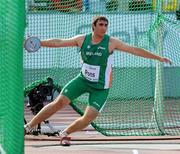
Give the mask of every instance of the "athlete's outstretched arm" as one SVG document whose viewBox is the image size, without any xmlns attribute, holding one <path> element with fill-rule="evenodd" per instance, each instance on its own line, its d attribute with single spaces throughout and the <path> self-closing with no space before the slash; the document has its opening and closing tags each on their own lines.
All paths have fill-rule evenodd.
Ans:
<svg viewBox="0 0 180 154">
<path fill-rule="evenodd" d="M 120 50 L 134 55 L 142 57 L 147 58 L 158 60 L 161 62 L 163 62 L 171 64 L 171 60 L 165 57 L 162 57 L 152 53 L 149 51 L 142 48 L 138 48 L 138 47 L 131 46 L 125 43 L 118 39 L 114 38 L 112 38 L 112 41 L 114 45 L 114 49 Z"/>
<path fill-rule="evenodd" d="M 71 38 L 65 39 L 54 38 L 52 39 L 42 40 L 41 43 L 41 47 L 67 47 L 80 46 L 80 42 L 83 36 L 84 35 L 78 35 Z"/>
</svg>

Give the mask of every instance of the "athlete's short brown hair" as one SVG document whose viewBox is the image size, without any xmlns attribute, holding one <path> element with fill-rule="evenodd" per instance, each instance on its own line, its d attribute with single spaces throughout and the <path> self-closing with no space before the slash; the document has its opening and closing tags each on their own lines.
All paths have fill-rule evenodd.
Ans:
<svg viewBox="0 0 180 154">
<path fill-rule="evenodd" d="M 95 16 L 93 19 L 92 25 L 96 26 L 96 23 L 101 20 L 104 21 L 106 21 L 108 25 L 109 21 L 108 20 L 105 16 Z M 93 26 L 92 29 L 93 31 Z"/>
</svg>

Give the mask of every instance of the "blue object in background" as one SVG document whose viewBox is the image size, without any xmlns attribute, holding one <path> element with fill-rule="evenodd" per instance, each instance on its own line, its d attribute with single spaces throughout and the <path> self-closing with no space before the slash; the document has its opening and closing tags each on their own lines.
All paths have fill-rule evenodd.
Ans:
<svg viewBox="0 0 180 154">
<path fill-rule="evenodd" d="M 84 7 L 86 12 L 90 11 L 89 10 L 89 0 L 84 0 Z"/>
</svg>

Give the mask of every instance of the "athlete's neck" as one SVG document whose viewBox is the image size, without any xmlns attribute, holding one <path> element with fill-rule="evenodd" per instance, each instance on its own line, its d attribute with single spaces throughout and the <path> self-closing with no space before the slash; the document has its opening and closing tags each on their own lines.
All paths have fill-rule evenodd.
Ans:
<svg viewBox="0 0 180 154">
<path fill-rule="evenodd" d="M 92 33 L 92 40 L 91 40 L 93 44 L 97 44 L 97 43 L 101 42 L 104 37 L 104 35 L 102 36 L 100 36 L 94 33 Z"/>
</svg>

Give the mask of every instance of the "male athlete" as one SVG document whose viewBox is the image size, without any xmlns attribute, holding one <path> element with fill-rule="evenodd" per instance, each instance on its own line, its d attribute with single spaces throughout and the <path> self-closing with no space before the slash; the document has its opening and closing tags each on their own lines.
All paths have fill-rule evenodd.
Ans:
<svg viewBox="0 0 180 154">
<path fill-rule="evenodd" d="M 89 93 L 89 103 L 85 111 L 84 115 L 73 122 L 73 123 L 60 133 L 60 137 L 61 145 L 65 146 L 70 145 L 70 137 L 67 136 L 74 132 L 79 131 L 83 129 L 89 125 L 98 115 L 103 108 L 105 104 L 112 81 L 112 55 L 114 50 L 118 51 L 122 51 L 138 56 L 146 58 L 154 59 L 159 61 L 171 64 L 171 61 L 167 58 L 163 57 L 153 54 L 146 50 L 141 48 L 131 46 L 127 44 L 116 38 L 108 36 L 106 33 L 108 26 L 108 19 L 103 16 L 98 16 L 93 19 L 92 26 L 92 33 L 88 34 L 78 35 L 72 38 L 66 39 L 53 39 L 45 40 L 41 41 L 41 47 L 70 47 L 77 46 L 81 48 L 80 50 L 82 62 L 82 68 L 80 73 L 63 88 L 59 96 L 55 100 L 44 107 L 25 127 L 25 132 L 29 132 L 32 128 L 46 119 L 67 105 L 72 101 L 81 95 L 87 92 Z"/>
</svg>

